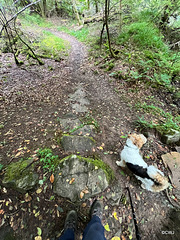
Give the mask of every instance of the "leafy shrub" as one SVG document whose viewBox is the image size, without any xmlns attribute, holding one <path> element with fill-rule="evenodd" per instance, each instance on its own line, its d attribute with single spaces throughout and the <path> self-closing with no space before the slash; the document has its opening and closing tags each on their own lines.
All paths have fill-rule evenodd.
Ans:
<svg viewBox="0 0 180 240">
<path fill-rule="evenodd" d="M 140 119 L 136 122 L 141 126 L 147 128 L 154 128 L 158 130 L 159 132 L 163 133 L 167 133 L 171 131 L 173 129 L 179 131 L 180 131 L 180 116 L 173 116 L 170 112 L 166 112 L 162 109 L 153 105 L 148 105 L 145 103 L 141 104 L 139 103 L 135 105 L 137 108 L 138 109 L 142 109 L 146 112 L 155 115 L 156 119 L 158 119 L 158 122 L 156 123 L 149 120 L 150 121 L 148 121 L 143 118 L 138 118 Z"/>
</svg>

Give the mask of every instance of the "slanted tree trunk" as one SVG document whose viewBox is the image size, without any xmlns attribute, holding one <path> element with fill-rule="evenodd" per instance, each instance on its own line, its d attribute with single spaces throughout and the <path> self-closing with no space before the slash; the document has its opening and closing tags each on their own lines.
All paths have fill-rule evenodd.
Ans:
<svg viewBox="0 0 180 240">
<path fill-rule="evenodd" d="M 105 22 L 104 22 L 106 26 L 107 35 L 108 39 L 109 50 L 111 55 L 111 57 L 115 57 L 113 50 L 112 50 L 110 37 L 109 30 L 108 22 L 109 10 L 110 0 L 105 0 Z"/>
<path fill-rule="evenodd" d="M 76 2 L 75 0 L 72 0 L 73 8 L 73 10 L 79 25 L 81 25 L 81 22 L 79 14 L 77 9 Z"/>
</svg>

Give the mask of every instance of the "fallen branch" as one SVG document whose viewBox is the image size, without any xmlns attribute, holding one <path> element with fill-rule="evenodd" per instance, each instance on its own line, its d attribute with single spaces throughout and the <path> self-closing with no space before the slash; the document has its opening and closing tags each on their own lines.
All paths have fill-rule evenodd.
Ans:
<svg viewBox="0 0 180 240">
<path fill-rule="evenodd" d="M 40 61 L 38 57 L 33 50 L 20 36 L 17 30 L 15 23 L 15 20 L 14 22 L 14 29 L 18 37 L 23 44 L 32 52 L 32 56 L 31 57 L 37 60 L 39 64 L 39 65 L 43 65 L 44 64 L 41 60 Z"/>
<path fill-rule="evenodd" d="M 176 46 L 177 44 L 180 49 L 180 41 L 179 41 L 175 43 L 174 43 L 170 45 L 169 44 L 170 48 L 171 48 Z"/>
</svg>

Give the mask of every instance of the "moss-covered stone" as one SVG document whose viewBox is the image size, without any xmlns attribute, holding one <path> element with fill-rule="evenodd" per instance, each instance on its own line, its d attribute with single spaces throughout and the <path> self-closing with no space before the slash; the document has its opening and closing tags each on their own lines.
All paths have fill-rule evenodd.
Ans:
<svg viewBox="0 0 180 240">
<path fill-rule="evenodd" d="M 34 159 L 30 159 L 26 160 L 21 160 L 15 163 L 12 163 L 6 167 L 6 171 L 3 180 L 3 184 L 7 186 L 11 187 L 18 191 L 22 192 L 26 192 L 26 191 L 31 189 L 37 184 L 38 180 L 38 176 L 35 172 L 34 174 L 34 164 L 32 164 L 33 160 Z"/>
<path fill-rule="evenodd" d="M 85 162 L 93 164 L 95 168 L 99 168 L 103 170 L 105 173 L 106 177 L 108 181 L 108 183 L 109 183 L 115 179 L 115 175 L 113 170 L 105 163 L 100 159 L 96 159 L 83 157 L 79 155 L 76 155 L 72 154 L 68 156 L 62 159 L 61 159 L 59 163 L 61 164 L 65 161 L 74 157 L 75 157 L 81 162 L 85 161 Z"/>
<path fill-rule="evenodd" d="M 71 199 L 74 202 L 83 199 L 87 199 L 96 195 L 102 192 L 109 186 L 109 182 L 114 179 L 114 174 L 111 168 L 106 164 L 99 159 L 95 159 L 87 158 L 73 154 L 61 160 L 57 168 L 55 175 L 55 179 L 53 189 L 57 195 Z"/>
</svg>

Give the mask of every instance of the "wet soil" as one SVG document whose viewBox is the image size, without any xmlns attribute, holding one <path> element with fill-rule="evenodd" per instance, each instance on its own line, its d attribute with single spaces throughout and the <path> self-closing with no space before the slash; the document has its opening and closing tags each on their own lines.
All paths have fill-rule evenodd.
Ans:
<svg viewBox="0 0 180 240">
<path fill-rule="evenodd" d="M 36 148 L 50 147 L 61 158 L 67 155 L 55 139 L 55 133 L 61 131 L 59 119 L 71 112 L 78 117 L 86 116 L 87 112 L 78 113 L 73 110 L 68 96 L 74 93 L 81 86 L 85 90 L 86 96 L 89 101 L 88 112 L 99 124 L 99 130 L 95 137 L 97 144 L 94 154 L 110 165 L 115 172 L 116 180 L 105 192 L 98 196 L 104 203 L 103 225 L 109 224 L 110 231 L 104 231 L 108 240 L 115 236 L 120 236 L 124 239 L 135 238 L 135 234 L 131 210 L 128 195 L 125 187 L 129 186 L 131 193 L 140 232 L 142 239 L 163 239 L 161 231 L 163 224 L 166 220 L 169 211 L 172 207 L 169 203 L 164 193 L 152 193 L 141 189 L 140 184 L 127 170 L 123 172 L 114 162 L 119 159 L 119 153 L 123 148 L 126 134 L 137 130 L 133 122 L 137 119 L 137 111 L 132 105 L 139 99 L 144 99 L 148 96 L 155 95 L 154 90 L 144 85 L 138 86 L 138 84 L 131 86 L 124 82 L 113 81 L 109 76 L 94 66 L 93 62 L 88 62 L 88 53 L 86 47 L 72 36 L 52 30 L 52 33 L 70 42 L 71 48 L 68 61 L 58 62 L 46 59 L 44 66 L 31 65 L 24 59 L 25 64 L 19 67 L 14 64 L 12 54 L 1 54 L 0 105 L 1 115 L 0 144 L 1 155 L 0 162 L 4 165 L 33 155 Z M 42 229 L 42 239 L 52 239 L 60 235 L 63 230 L 65 217 L 68 211 L 72 209 L 78 211 L 78 223 L 77 239 L 81 239 L 81 234 L 89 219 L 88 211 L 93 199 L 75 204 L 66 199 L 55 196 L 52 190 L 52 185 L 49 180 L 51 173 L 48 173 L 46 182 L 41 193 L 34 191 L 28 192 L 31 198 L 27 200 L 26 196 L 1 186 L 0 191 L 0 226 L 4 227 L 10 225 L 20 240 L 34 239 L 37 234 L 37 227 Z M 171 151 L 168 147 L 163 145 L 155 135 L 151 135 L 142 151 L 147 163 L 156 163 L 161 170 L 166 171 L 160 158 L 161 154 Z M 111 191 L 113 184 L 122 189 L 122 199 L 118 206 L 112 206 L 107 199 L 107 193 Z M 166 106 L 161 97 L 156 94 L 156 101 L 162 102 Z M 40 178 L 43 178 L 42 168 L 37 168 Z"/>
</svg>

